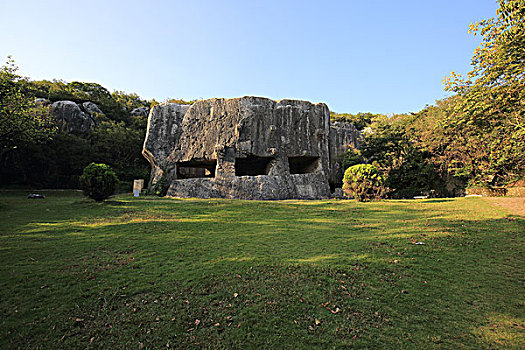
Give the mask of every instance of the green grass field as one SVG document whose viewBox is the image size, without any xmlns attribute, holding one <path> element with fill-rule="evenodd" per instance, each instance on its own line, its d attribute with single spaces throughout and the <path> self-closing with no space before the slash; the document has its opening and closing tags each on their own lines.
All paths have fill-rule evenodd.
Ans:
<svg viewBox="0 0 525 350">
<path fill-rule="evenodd" d="M 333 200 L 319 201 L 291 201 L 183 200 L 146 197 L 117 196 L 106 203 L 95 203 L 74 192 L 49 192 L 44 200 L 28 200 L 23 192 L 0 192 L 0 348 L 52 349 L 56 348 L 129 349 L 193 348 L 228 349 L 333 349 L 357 348 L 416 349 L 458 349 L 521 348 L 525 347 L 524 270 L 523 251 L 525 220 L 491 206 L 480 198 L 438 199 L 419 201 L 388 201 L 369 203 Z"/>
</svg>

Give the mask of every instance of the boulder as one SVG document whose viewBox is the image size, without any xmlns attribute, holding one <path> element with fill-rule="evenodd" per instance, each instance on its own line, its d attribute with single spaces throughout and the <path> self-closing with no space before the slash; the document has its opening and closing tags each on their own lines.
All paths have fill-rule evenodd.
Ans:
<svg viewBox="0 0 525 350">
<path fill-rule="evenodd" d="M 26 197 L 29 199 L 45 199 L 45 195 L 39 194 L 30 194 Z"/>
<path fill-rule="evenodd" d="M 92 102 L 88 101 L 83 103 L 82 102 L 82 107 L 86 114 L 87 113 L 95 122 L 97 114 L 98 115 L 104 115 L 104 114 L 96 104 Z"/>
<path fill-rule="evenodd" d="M 56 101 L 51 106 L 51 112 L 55 119 L 59 128 L 59 130 L 76 134 L 86 134 L 94 127 L 95 123 L 93 119 L 81 110 L 81 108 L 75 102 L 69 101 Z"/>
</svg>

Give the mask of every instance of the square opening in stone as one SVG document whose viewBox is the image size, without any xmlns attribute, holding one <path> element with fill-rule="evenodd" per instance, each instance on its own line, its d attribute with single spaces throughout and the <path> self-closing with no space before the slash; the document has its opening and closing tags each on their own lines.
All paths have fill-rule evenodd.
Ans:
<svg viewBox="0 0 525 350">
<path fill-rule="evenodd" d="M 268 175 L 271 168 L 272 164 L 273 157 L 262 157 L 251 156 L 244 158 L 235 158 L 235 176 L 249 176 Z"/>
<path fill-rule="evenodd" d="M 299 157 L 288 157 L 290 172 L 290 174 L 301 174 L 312 173 L 316 171 L 318 167 L 319 157 L 314 157 L 303 156 Z"/>
<path fill-rule="evenodd" d="M 192 160 L 194 161 L 181 162 L 177 162 L 177 179 L 200 178 L 214 178 L 217 162 L 216 160 Z"/>
</svg>

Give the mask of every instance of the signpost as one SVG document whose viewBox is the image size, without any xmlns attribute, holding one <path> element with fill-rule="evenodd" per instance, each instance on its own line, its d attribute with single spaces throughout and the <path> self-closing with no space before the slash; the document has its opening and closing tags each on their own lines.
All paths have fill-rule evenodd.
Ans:
<svg viewBox="0 0 525 350">
<path fill-rule="evenodd" d="M 134 197 L 139 197 L 139 196 L 144 184 L 144 180 L 142 179 L 137 179 L 139 180 L 134 180 L 133 187 L 133 193 Z"/>
</svg>

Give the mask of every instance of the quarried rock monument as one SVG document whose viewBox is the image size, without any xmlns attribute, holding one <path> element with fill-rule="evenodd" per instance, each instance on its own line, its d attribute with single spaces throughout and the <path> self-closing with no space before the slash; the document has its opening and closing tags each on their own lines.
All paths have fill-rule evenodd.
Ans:
<svg viewBox="0 0 525 350">
<path fill-rule="evenodd" d="M 154 188 L 162 183 L 168 186 L 167 196 L 179 197 L 259 199 L 316 199 L 329 197 L 331 187 L 336 187 L 342 175 L 337 159 L 350 144 L 357 145 L 359 133 L 351 124 L 341 123 L 337 125 L 331 124 L 329 108 L 324 104 L 295 100 L 274 101 L 266 98 L 248 96 L 240 98 L 226 99 L 218 98 L 198 101 L 190 106 L 168 103 L 155 106 L 150 112 L 143 154 L 153 166 L 149 188 Z"/>
</svg>

